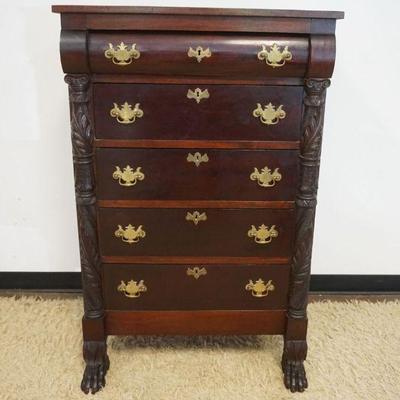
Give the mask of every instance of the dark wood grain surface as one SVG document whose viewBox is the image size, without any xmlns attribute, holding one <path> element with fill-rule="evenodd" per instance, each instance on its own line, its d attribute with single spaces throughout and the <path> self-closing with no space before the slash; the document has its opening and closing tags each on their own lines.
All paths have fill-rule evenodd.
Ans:
<svg viewBox="0 0 400 400">
<path fill-rule="evenodd" d="M 298 151 L 249 151 L 204 149 L 199 153 L 203 156 L 207 154 L 208 162 L 201 162 L 198 166 L 193 162 L 186 161 L 189 154 L 195 155 L 196 149 L 97 149 L 96 155 L 97 189 L 97 199 L 149 199 L 172 200 L 176 199 L 197 200 L 207 199 L 220 200 L 294 200 L 298 175 Z M 144 179 L 129 187 L 123 186 L 112 175 L 118 165 L 122 170 L 128 165 L 134 169 L 141 166 L 141 171 L 144 175 Z M 266 166 L 273 172 L 277 167 L 282 177 L 273 187 L 263 187 L 259 185 L 257 180 L 251 180 L 250 176 L 256 167 L 259 172 Z"/>
<path fill-rule="evenodd" d="M 296 206 L 294 201 L 257 201 L 251 200 L 247 201 L 239 200 L 98 200 L 97 203 L 99 207 L 124 208 L 181 208 L 185 207 L 190 208 L 253 208 L 266 209 L 264 208 L 273 209 L 292 209 Z"/>
<path fill-rule="evenodd" d="M 213 15 L 224 16 L 253 16 L 257 17 L 264 16 L 270 17 L 301 18 L 325 18 L 342 19 L 345 13 L 338 11 L 297 10 L 261 9 L 225 8 L 186 7 L 156 7 L 134 6 L 100 6 L 78 5 L 52 5 L 52 11 L 56 13 L 81 13 L 86 14 L 90 13 L 101 14 L 149 14 L 166 15 L 170 14 L 177 15 L 202 15 L 209 16 Z"/>
<path fill-rule="evenodd" d="M 293 210 L 232 209 L 201 209 L 197 211 L 207 213 L 207 221 L 200 221 L 197 226 L 191 221 L 186 220 L 187 211 L 193 213 L 195 209 L 121 209 L 101 208 L 99 212 L 99 234 L 101 252 L 103 256 L 142 256 L 146 255 L 159 256 L 225 256 L 282 257 L 289 256 L 292 250 L 294 214 Z M 247 235 L 253 224 L 258 228 L 262 223 L 268 226 L 275 225 L 279 235 L 268 244 L 258 244 Z M 114 233 L 120 224 L 124 229 L 129 223 L 137 228 L 141 224 L 146 233 L 146 237 L 142 238 L 135 244 L 124 243 L 120 238 L 115 237 Z"/>
<path fill-rule="evenodd" d="M 96 33 L 89 35 L 88 48 L 91 71 L 95 73 L 105 73 L 122 75 L 127 74 L 143 75 L 154 74 L 188 76 L 193 76 L 244 78 L 251 75 L 253 79 L 259 79 L 273 77 L 305 77 L 309 53 L 308 40 L 307 36 L 261 35 L 223 35 L 178 33 L 172 34 L 152 33 L 119 32 L 117 33 Z M 106 58 L 104 54 L 109 47 L 109 42 L 115 47 L 122 42 L 130 47 L 134 42 L 140 53 L 140 57 L 127 66 L 123 67 L 114 64 L 111 60 Z M 292 55 L 292 60 L 288 61 L 284 68 L 273 68 L 266 65 L 265 61 L 257 59 L 257 53 L 262 50 L 262 44 L 269 48 L 275 43 L 282 49 L 287 45 Z M 196 49 L 198 45 L 211 51 L 211 57 L 202 59 L 201 63 L 194 58 L 188 58 L 189 47 Z"/>
<path fill-rule="evenodd" d="M 242 256 L 207 256 L 209 257 L 201 256 L 139 256 L 136 255 L 132 256 L 102 256 L 102 263 L 119 264 L 175 264 L 179 263 L 192 264 L 222 264 L 243 265 L 247 264 L 256 265 L 280 265 L 289 264 L 291 260 L 290 257 L 273 257 L 269 256 L 265 257 Z"/>
<path fill-rule="evenodd" d="M 189 149 L 204 149 L 208 148 L 221 149 L 263 149 L 268 150 L 272 149 L 279 150 L 295 150 L 299 149 L 299 141 L 280 141 L 276 140 L 272 141 L 255 141 L 241 140 L 237 141 L 227 140 L 223 141 L 217 140 L 165 140 L 139 139 L 131 140 L 127 139 L 95 139 L 94 143 L 95 147 L 116 148 L 158 148 L 167 149 L 171 148 L 176 149 L 180 148 Z"/>
<path fill-rule="evenodd" d="M 137 265 L 124 265 L 106 264 L 103 274 L 105 281 L 104 293 L 107 310 L 173 310 L 252 309 L 284 309 L 287 305 L 287 298 L 289 267 L 282 265 L 278 266 L 244 265 Z M 244 290 L 250 279 L 254 282 L 260 277 L 265 283 L 271 280 L 275 289 L 265 297 L 254 297 L 250 291 Z M 143 280 L 147 290 L 135 298 L 126 297 L 123 292 L 118 291 L 117 288 L 123 280 L 126 284 L 131 280 L 138 281 Z M 187 276 L 187 269 L 195 266 L 206 269 L 207 273 L 196 279 L 192 276 Z"/>
<path fill-rule="evenodd" d="M 108 335 L 135 335 L 139 334 L 150 335 L 154 334 L 159 335 L 228 335 L 283 334 L 285 331 L 286 319 L 286 314 L 285 310 L 223 310 L 201 311 L 192 310 L 188 311 L 119 311 L 107 310 L 105 321 L 105 328 Z"/>
<path fill-rule="evenodd" d="M 299 140 L 303 87 L 230 86 L 225 85 L 199 86 L 201 90 L 209 89 L 210 98 L 201 100 L 199 104 L 193 99 L 187 99 L 188 89 L 195 90 L 197 85 L 147 85 L 95 84 L 94 89 L 94 107 L 96 134 L 96 138 L 125 139 L 156 139 L 257 140 Z M 115 103 L 121 106 L 125 101 L 132 105 L 139 103 L 144 115 L 133 123 L 125 125 L 119 123 L 109 114 Z M 259 119 L 253 116 L 253 112 L 259 103 L 263 106 L 270 102 L 278 108 L 281 104 L 287 116 L 274 125 L 263 124 Z"/>
<path fill-rule="evenodd" d="M 145 75 L 125 74 L 92 74 L 92 83 L 147 83 L 150 81 L 154 84 L 191 84 L 200 85 L 217 84 L 240 85 L 257 85 L 280 86 L 302 86 L 304 81 L 304 77 L 283 77 L 266 76 L 258 78 L 254 78 L 250 75 L 239 79 L 228 75 L 208 77 L 207 76 L 187 75 L 167 75 L 159 74 L 155 75 L 149 74 Z"/>
</svg>

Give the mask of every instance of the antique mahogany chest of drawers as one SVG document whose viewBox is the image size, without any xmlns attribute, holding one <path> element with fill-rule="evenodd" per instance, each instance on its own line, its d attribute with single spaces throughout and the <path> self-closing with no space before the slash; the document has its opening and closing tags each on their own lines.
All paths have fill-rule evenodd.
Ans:
<svg viewBox="0 0 400 400">
<path fill-rule="evenodd" d="M 69 90 L 72 140 L 84 300 L 83 351 L 86 367 L 81 387 L 84 392 L 97 392 L 104 384 L 109 362 L 106 346 L 106 335 L 149 334 L 282 334 L 284 338 L 282 364 L 285 386 L 293 391 L 303 391 L 307 386 L 303 363 L 306 357 L 307 302 L 325 98 L 334 66 L 336 19 L 344 18 L 342 12 L 124 7 L 54 6 L 53 11 L 61 14 L 61 60 Z"/>
</svg>

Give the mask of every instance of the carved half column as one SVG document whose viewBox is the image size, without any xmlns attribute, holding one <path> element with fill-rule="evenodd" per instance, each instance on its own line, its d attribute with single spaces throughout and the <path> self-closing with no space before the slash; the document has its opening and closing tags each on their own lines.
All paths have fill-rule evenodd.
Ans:
<svg viewBox="0 0 400 400">
<path fill-rule="evenodd" d="M 87 75 L 66 75 L 65 80 L 69 87 L 70 112 L 75 184 L 80 251 L 85 317 L 89 319 L 102 317 L 104 313 L 101 284 L 101 266 L 98 246 L 96 208 L 95 183 L 93 164 L 93 146 L 94 134 L 91 126 L 89 108 L 89 98 L 90 80 Z"/>
<path fill-rule="evenodd" d="M 322 138 L 326 90 L 330 84 L 330 79 L 305 79 L 305 86 L 303 129 L 300 148 L 300 181 L 296 199 L 296 233 L 294 253 L 292 263 L 288 317 L 295 319 L 306 319 L 306 313 L 310 275 L 315 213 Z"/>
</svg>

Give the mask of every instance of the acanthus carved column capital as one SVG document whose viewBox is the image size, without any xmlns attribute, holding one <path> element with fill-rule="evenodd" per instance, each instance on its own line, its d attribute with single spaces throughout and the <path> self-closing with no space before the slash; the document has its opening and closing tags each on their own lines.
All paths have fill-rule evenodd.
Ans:
<svg viewBox="0 0 400 400">
<path fill-rule="evenodd" d="M 322 140 L 322 136 L 324 116 L 324 110 L 326 90 L 330 85 L 330 79 L 306 79 L 304 83 L 305 92 L 304 101 L 303 131 L 300 148 L 300 156 L 302 163 L 307 165 L 318 164 L 320 156 Z"/>
<path fill-rule="evenodd" d="M 87 90 L 90 83 L 90 78 L 88 75 L 84 74 L 69 74 L 65 75 L 64 80 L 69 86 L 72 91 L 85 91 Z"/>
</svg>

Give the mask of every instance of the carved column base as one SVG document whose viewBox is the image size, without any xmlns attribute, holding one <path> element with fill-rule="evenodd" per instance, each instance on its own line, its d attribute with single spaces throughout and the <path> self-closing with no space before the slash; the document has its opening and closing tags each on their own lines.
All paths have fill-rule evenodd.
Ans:
<svg viewBox="0 0 400 400">
<path fill-rule="evenodd" d="M 284 375 L 284 383 L 286 388 L 293 392 L 303 392 L 308 386 L 304 365 L 307 353 L 307 344 L 306 340 L 285 340 L 282 361 L 282 368 Z"/>
<path fill-rule="evenodd" d="M 107 353 L 107 348 L 106 341 L 87 341 L 85 340 L 83 344 L 83 356 L 86 363 L 81 386 L 82 391 L 86 394 L 90 392 L 93 394 L 102 389 L 105 385 L 105 377 L 110 365 L 109 359 Z"/>
</svg>

